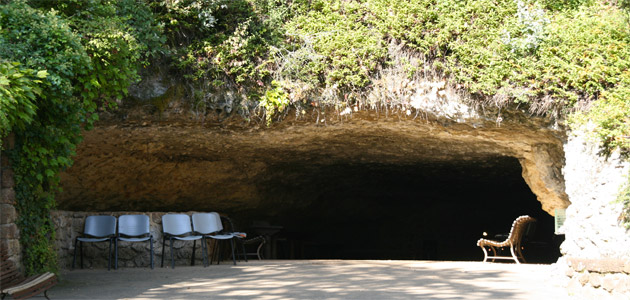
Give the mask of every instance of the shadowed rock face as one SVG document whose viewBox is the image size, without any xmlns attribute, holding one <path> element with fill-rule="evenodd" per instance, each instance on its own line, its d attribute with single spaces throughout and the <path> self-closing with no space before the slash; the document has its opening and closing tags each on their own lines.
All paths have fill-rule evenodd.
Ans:
<svg viewBox="0 0 630 300">
<path fill-rule="evenodd" d="M 336 182 L 332 178 L 349 181 L 360 175 L 388 172 L 396 176 L 432 174 L 448 183 L 448 176 L 458 177 L 461 169 L 469 170 L 467 177 L 482 179 L 486 173 L 470 171 L 475 169 L 514 173 L 520 163 L 523 177 L 546 211 L 551 213 L 554 208 L 568 206 L 560 170 L 563 164 L 562 143 L 553 130 L 505 125 L 474 128 L 470 125 L 433 122 L 424 120 L 383 118 L 372 120 L 368 114 L 325 126 L 286 121 L 271 128 L 260 129 L 232 126 L 204 126 L 198 123 L 154 122 L 103 122 L 93 130 L 85 133 L 85 140 L 78 148 L 74 166 L 62 175 L 63 192 L 57 197 L 60 209 L 105 211 L 120 210 L 164 211 L 213 210 L 233 212 L 255 210 L 263 206 L 272 207 L 285 201 L 297 203 L 315 201 Z"/>
</svg>

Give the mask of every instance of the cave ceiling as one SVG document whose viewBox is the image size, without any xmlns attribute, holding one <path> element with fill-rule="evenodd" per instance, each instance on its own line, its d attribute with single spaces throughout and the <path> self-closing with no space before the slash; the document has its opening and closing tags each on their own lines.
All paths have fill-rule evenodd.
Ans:
<svg viewBox="0 0 630 300">
<path fill-rule="evenodd" d="M 74 165 L 61 175 L 63 191 L 58 196 L 59 208 L 70 210 L 107 211 L 117 210 L 138 211 L 239 210 L 269 205 L 269 198 L 282 197 L 268 192 L 283 193 L 283 187 L 294 189 L 310 181 L 308 176 L 325 177 L 328 171 L 331 177 L 344 178 L 343 169 L 354 168 L 379 171 L 414 166 L 430 172 L 448 165 L 453 170 L 475 166 L 480 168 L 501 167 L 506 157 L 517 159 L 521 164 L 523 177 L 546 211 L 552 213 L 554 209 L 568 206 L 561 170 L 563 164 L 562 133 L 546 122 L 524 124 L 520 118 L 498 124 L 491 119 L 465 123 L 400 115 L 385 115 L 372 112 L 359 112 L 346 117 L 293 119 L 288 117 L 267 127 L 261 124 L 246 123 L 242 119 L 220 122 L 158 116 L 144 116 L 120 118 L 120 114 L 104 115 L 94 129 L 84 133 L 84 140 L 78 147 Z M 323 187 L 315 187 L 305 193 L 315 193 Z"/>
</svg>

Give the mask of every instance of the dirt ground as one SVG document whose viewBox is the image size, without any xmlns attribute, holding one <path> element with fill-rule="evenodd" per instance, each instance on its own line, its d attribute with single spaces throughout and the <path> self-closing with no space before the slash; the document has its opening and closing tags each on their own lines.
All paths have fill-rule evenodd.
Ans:
<svg viewBox="0 0 630 300">
<path fill-rule="evenodd" d="M 104 269 L 80 269 L 62 272 L 60 283 L 48 292 L 51 299 L 481 299 L 572 299 L 555 276 L 553 266 L 549 265 L 483 263 L 477 262 L 387 261 L 339 260 L 264 260 L 243 262 L 236 266 L 226 263 L 207 267 L 178 265 L 175 269 L 158 267 L 154 269 L 124 268 L 108 271 Z"/>
</svg>

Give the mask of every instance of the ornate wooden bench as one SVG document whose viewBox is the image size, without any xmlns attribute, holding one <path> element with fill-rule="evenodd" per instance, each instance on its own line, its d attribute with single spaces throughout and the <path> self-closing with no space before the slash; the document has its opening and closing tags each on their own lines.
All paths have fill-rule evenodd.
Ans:
<svg viewBox="0 0 630 300">
<path fill-rule="evenodd" d="M 24 299 L 43 293 L 48 300 L 47 290 L 54 286 L 57 282 L 57 276 L 50 272 L 25 278 L 22 275 L 17 269 L 13 261 L 9 260 L 9 256 L 6 250 L 2 249 L 0 253 L 1 262 L 0 267 L 0 288 L 3 300 L 8 294 L 14 299 Z"/>
<path fill-rule="evenodd" d="M 484 258 L 483 262 L 487 262 L 488 259 L 492 259 L 493 262 L 497 259 L 502 259 L 513 260 L 518 264 L 520 264 L 519 259 L 526 262 L 521 251 L 521 242 L 528 223 L 537 221 L 535 219 L 526 215 L 518 217 L 513 223 L 511 230 L 506 240 L 502 241 L 502 242 L 484 239 L 478 239 L 477 245 L 481 247 L 484 253 Z M 503 247 L 509 247 L 510 249 L 511 256 L 498 256 L 497 253 L 496 248 L 501 248 Z M 493 256 L 488 256 L 487 246 L 493 253 Z"/>
</svg>

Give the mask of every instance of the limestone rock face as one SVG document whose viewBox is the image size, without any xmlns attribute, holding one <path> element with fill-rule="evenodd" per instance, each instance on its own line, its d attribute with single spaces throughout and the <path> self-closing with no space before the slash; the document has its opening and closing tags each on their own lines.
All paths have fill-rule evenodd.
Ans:
<svg viewBox="0 0 630 300">
<path fill-rule="evenodd" d="M 413 113 L 386 113 L 373 110 L 353 112 L 347 115 L 321 111 L 296 120 L 289 116 L 269 128 L 240 120 L 212 121 L 201 122 L 171 115 L 157 116 L 136 111 L 122 110 L 111 116 L 104 115 L 96 128 L 85 133 L 85 139 L 78 147 L 74 165 L 62 175 L 63 192 L 58 196 L 59 208 L 64 210 L 111 211 L 166 211 L 211 210 L 232 212 L 255 209 L 264 206 L 278 206 L 283 202 L 315 201 L 322 187 L 308 182 L 320 182 L 307 176 L 325 177 L 327 172 L 344 172 L 342 166 L 366 167 L 379 165 L 390 167 L 447 163 L 455 166 L 476 164 L 481 167 L 506 157 L 516 158 L 520 162 L 523 177 L 546 211 L 552 215 L 555 208 L 564 208 L 569 205 L 561 172 L 564 162 L 563 146 L 564 132 L 553 127 L 549 121 L 525 116 L 518 112 L 502 116 L 500 122 L 494 116 L 487 118 L 477 113 L 456 114 L 449 112 L 453 117 Z M 449 103 L 450 110 L 456 107 L 470 111 L 470 107 Z M 292 198 L 286 195 L 300 195 L 300 199 Z"/>
<path fill-rule="evenodd" d="M 585 131 L 575 131 L 569 138 L 565 146 L 566 164 L 563 171 L 566 182 L 566 190 L 571 200 L 571 205 L 566 212 L 567 218 L 565 222 L 564 229 L 567 238 L 561 248 L 563 254 L 570 257 L 589 258 L 617 258 L 630 259 L 630 237 L 619 219 L 622 209 L 622 204 L 616 201 L 617 195 L 622 187 L 630 168 L 630 164 L 620 158 L 619 153 L 613 153 L 609 158 L 598 156 L 599 149 L 596 143 L 588 139 Z"/>
</svg>

